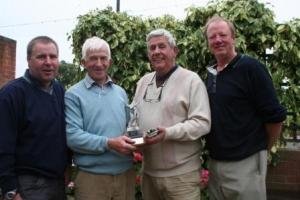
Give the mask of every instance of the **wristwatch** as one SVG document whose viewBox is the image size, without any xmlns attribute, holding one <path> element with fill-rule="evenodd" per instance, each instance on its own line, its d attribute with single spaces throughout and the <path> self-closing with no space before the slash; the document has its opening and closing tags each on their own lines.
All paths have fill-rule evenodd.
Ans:
<svg viewBox="0 0 300 200">
<path fill-rule="evenodd" d="M 13 200 L 15 197 L 17 193 L 17 192 L 16 188 L 15 190 L 10 191 L 5 194 L 5 200 Z"/>
</svg>

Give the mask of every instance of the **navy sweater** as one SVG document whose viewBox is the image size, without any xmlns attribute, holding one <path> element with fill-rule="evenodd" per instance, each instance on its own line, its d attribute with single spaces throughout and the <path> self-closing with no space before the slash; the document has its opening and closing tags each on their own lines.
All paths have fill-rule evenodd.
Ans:
<svg viewBox="0 0 300 200">
<path fill-rule="evenodd" d="M 39 89 L 34 82 L 29 82 L 23 77 L 11 82 L 0 90 L 0 187 L 4 193 L 10 190 L 17 188 L 17 181 L 16 176 L 21 174 L 32 175 L 40 175 L 51 178 L 63 178 L 65 168 L 67 164 L 67 153 L 65 127 L 64 104 L 64 91 L 61 85 L 57 82 L 53 80 L 53 93 L 50 94 Z"/>
<path fill-rule="evenodd" d="M 212 125 L 210 134 L 207 135 L 207 143 L 210 155 L 213 159 L 226 161 L 243 159 L 259 151 L 267 148 L 267 135 L 265 131 L 265 123 L 271 123 L 282 122 L 286 116 L 286 109 L 280 105 L 275 93 L 272 80 L 265 66 L 253 58 L 243 55 L 237 55 L 225 69 L 216 75 L 208 73 L 207 87 L 211 108 Z"/>
</svg>

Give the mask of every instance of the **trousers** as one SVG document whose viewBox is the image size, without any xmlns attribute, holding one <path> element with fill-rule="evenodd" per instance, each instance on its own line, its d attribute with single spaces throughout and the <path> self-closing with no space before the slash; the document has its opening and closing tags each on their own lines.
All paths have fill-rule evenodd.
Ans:
<svg viewBox="0 0 300 200">
<path fill-rule="evenodd" d="M 18 176 L 18 191 L 23 199 L 24 200 L 66 200 L 65 187 L 64 180 L 62 179 L 51 179 L 43 176 L 37 175 L 22 175 Z"/>
<path fill-rule="evenodd" d="M 213 200 L 266 200 L 266 183 L 265 183 L 267 168 L 267 151 L 263 150 L 248 157 L 242 160 L 236 161 L 225 161 L 209 160 L 209 170 L 210 174 L 208 184 L 210 199 Z"/>
</svg>

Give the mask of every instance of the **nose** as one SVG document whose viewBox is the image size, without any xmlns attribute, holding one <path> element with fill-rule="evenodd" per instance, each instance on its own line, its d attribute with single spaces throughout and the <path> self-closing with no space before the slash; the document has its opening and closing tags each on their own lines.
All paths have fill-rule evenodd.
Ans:
<svg viewBox="0 0 300 200">
<path fill-rule="evenodd" d="M 101 58 L 97 58 L 97 61 L 96 59 L 95 64 L 96 66 L 100 66 L 100 68 L 103 64 L 103 60 Z"/>
<path fill-rule="evenodd" d="M 153 51 L 154 54 L 159 54 L 160 53 L 160 49 L 157 45 Z"/>
<path fill-rule="evenodd" d="M 48 56 L 46 56 L 45 59 L 45 63 L 49 65 L 50 63 L 51 65 L 51 58 Z"/>
<path fill-rule="evenodd" d="M 216 35 L 216 41 L 221 41 L 221 36 L 220 35 Z"/>
</svg>

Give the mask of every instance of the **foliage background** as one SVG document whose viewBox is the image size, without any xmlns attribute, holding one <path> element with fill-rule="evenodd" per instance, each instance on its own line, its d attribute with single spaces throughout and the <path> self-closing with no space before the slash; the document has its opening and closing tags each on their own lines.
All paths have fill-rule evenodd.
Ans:
<svg viewBox="0 0 300 200">
<path fill-rule="evenodd" d="M 78 23 L 75 28 L 70 34 L 69 38 L 72 42 L 73 52 L 75 56 L 74 63 L 80 72 L 81 48 L 85 40 L 89 37 L 94 36 L 98 36 L 104 39 L 110 44 L 111 48 L 113 64 L 110 68 L 109 74 L 115 81 L 118 84 L 125 88 L 130 98 L 134 95 L 137 80 L 142 76 L 152 70 L 147 58 L 146 36 L 150 31 L 156 28 L 164 28 L 170 31 L 175 36 L 180 52 L 177 61 L 182 66 L 198 73 L 204 81 L 206 77 L 206 67 L 214 62 L 214 60 L 208 49 L 204 33 L 204 26 L 208 18 L 216 14 L 224 17 L 232 21 L 236 29 L 236 46 L 239 52 L 250 55 L 258 59 L 267 66 L 272 77 L 279 99 L 292 115 L 292 117 L 288 117 L 285 123 L 286 128 L 284 134 L 287 138 L 291 133 L 288 128 L 292 128 L 295 123 L 300 125 L 300 94 L 299 90 L 300 70 L 300 19 L 293 19 L 286 23 L 277 23 L 274 19 L 274 12 L 261 3 L 256 0 L 211 0 L 206 7 L 190 7 L 187 11 L 186 19 L 178 20 L 172 16 L 167 15 L 155 18 L 144 18 L 137 16 L 131 16 L 124 12 L 119 13 L 113 12 L 111 8 L 103 10 L 94 10 L 84 15 L 78 16 Z M 77 78 L 80 79 L 85 75 L 82 71 Z M 272 50 L 272 54 L 265 53 L 267 48 Z"/>
<path fill-rule="evenodd" d="M 136 83 L 140 77 L 151 70 L 147 57 L 145 37 L 150 31 L 156 28 L 164 28 L 173 33 L 176 39 L 180 52 L 178 59 L 178 63 L 183 66 L 198 73 L 204 80 L 206 68 L 213 60 L 212 56 L 209 52 L 203 32 L 207 19 L 216 14 L 227 18 L 233 22 L 235 26 L 237 34 L 236 45 L 239 52 L 245 53 L 259 59 L 262 62 L 266 64 L 273 78 L 274 84 L 280 99 L 290 112 L 296 113 L 299 117 L 299 108 L 300 97 L 299 93 L 300 63 L 300 19 L 295 19 L 283 24 L 278 23 L 274 21 L 274 12 L 261 3 L 256 0 L 213 0 L 205 7 L 192 7 L 188 9 L 187 15 L 184 20 L 178 20 L 171 16 L 167 15 L 155 18 L 144 18 L 137 16 L 130 16 L 126 13 L 117 13 L 112 11 L 112 8 L 101 10 L 96 9 L 78 17 L 78 23 L 73 31 L 70 33 L 69 38 L 72 42 L 73 52 L 75 56 L 74 63 L 76 66 L 80 66 L 81 52 L 82 45 L 87 38 L 93 36 L 98 36 L 106 40 L 111 46 L 113 64 L 109 72 L 112 78 L 119 84 L 125 88 L 131 98 L 134 93 Z M 273 54 L 266 54 L 266 48 L 273 49 Z M 288 90 L 283 90 L 282 85 L 288 86 Z M 80 73 L 82 78 L 84 73 Z M 281 80 L 287 80 L 285 83 Z"/>
<path fill-rule="evenodd" d="M 299 117 L 300 113 L 300 94 L 299 90 L 300 68 L 300 19 L 294 19 L 284 24 L 278 23 L 274 20 L 274 12 L 261 3 L 256 0 L 211 0 L 206 7 L 190 7 L 187 11 L 187 15 L 185 19 L 179 21 L 172 16 L 167 15 L 155 18 L 144 18 L 137 16 L 131 16 L 126 13 L 117 13 L 112 11 L 112 8 L 101 10 L 96 9 L 78 17 L 78 23 L 75 28 L 70 34 L 69 38 L 72 42 L 73 52 L 75 56 L 74 63 L 79 69 L 81 56 L 81 48 L 85 40 L 89 37 L 94 36 L 98 36 L 104 39 L 110 44 L 111 48 L 113 64 L 109 72 L 115 82 L 125 88 L 130 98 L 133 96 L 137 82 L 141 76 L 150 71 L 151 67 L 147 59 L 146 36 L 150 31 L 156 28 L 164 28 L 172 32 L 176 39 L 180 52 L 177 60 L 179 64 L 191 70 L 197 72 L 205 81 L 206 71 L 206 67 L 211 64 L 214 60 L 208 49 L 204 33 L 204 26 L 208 18 L 216 14 L 224 17 L 232 21 L 235 26 L 237 34 L 236 45 L 238 51 L 252 56 L 266 64 L 272 76 L 279 98 L 284 105 L 293 116 L 288 118 L 286 122 L 286 127 L 288 128 L 300 123 Z M 266 54 L 266 48 L 272 49 L 273 54 Z M 83 77 L 84 73 L 82 71 L 76 79 L 79 80 Z M 287 137 L 291 133 L 286 129 L 285 133 Z"/>
</svg>

